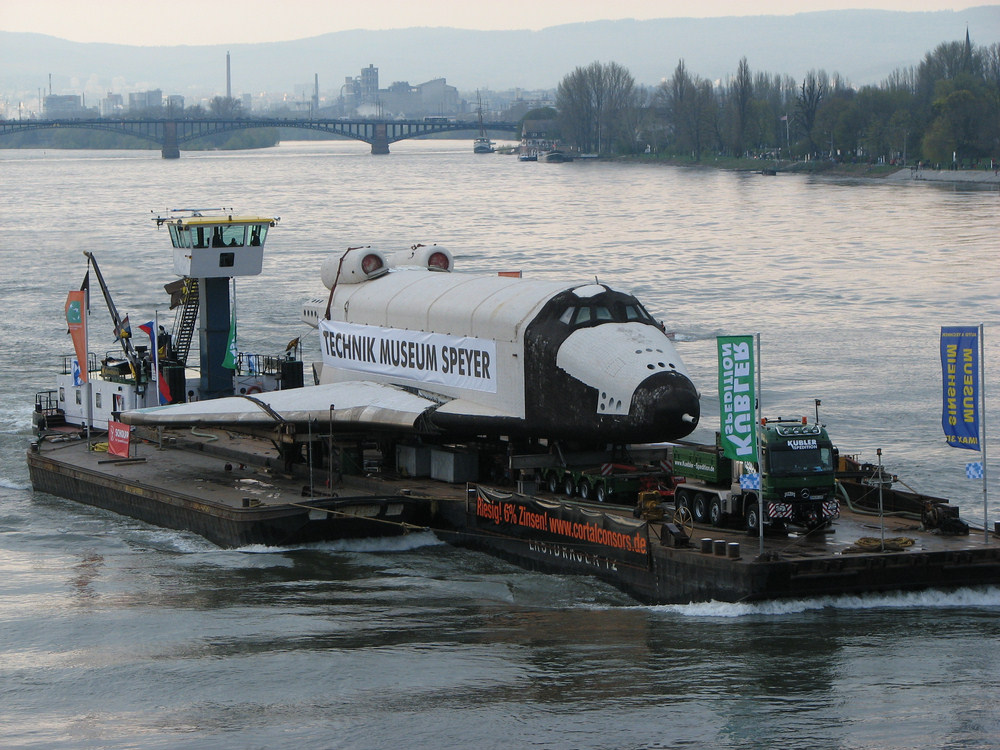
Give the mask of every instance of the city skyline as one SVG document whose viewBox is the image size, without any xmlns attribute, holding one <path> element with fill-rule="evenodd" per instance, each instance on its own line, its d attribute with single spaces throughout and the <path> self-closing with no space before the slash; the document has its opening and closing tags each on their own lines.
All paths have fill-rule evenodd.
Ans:
<svg viewBox="0 0 1000 750">
<path fill-rule="evenodd" d="M 750 13 L 744 0 L 704 0 L 696 5 L 680 0 L 620 0 L 612 6 L 603 0 L 582 0 L 541 3 L 515 0 L 485 9 L 474 3 L 440 0 L 421 4 L 406 0 L 372 0 L 364 6 L 322 3 L 311 0 L 287 0 L 277 15 L 273 3 L 262 0 L 199 2 L 192 0 L 176 0 L 168 7 L 117 0 L 105 0 L 98 8 L 75 0 L 40 0 L 30 3 L 1 0 L 0 31 L 37 33 L 77 42 L 151 46 L 241 44 L 295 40 L 350 29 L 387 29 L 421 27 L 446 27 L 483 30 L 536 30 L 552 26 L 598 20 L 780 15 L 790 15 L 786 0 L 758 0 Z M 910 11 L 958 11 L 987 4 L 941 0 L 803 0 L 795 6 L 795 14 L 828 10 L 867 9 Z M 163 13 L 163 8 L 170 7 L 169 17 Z"/>
</svg>

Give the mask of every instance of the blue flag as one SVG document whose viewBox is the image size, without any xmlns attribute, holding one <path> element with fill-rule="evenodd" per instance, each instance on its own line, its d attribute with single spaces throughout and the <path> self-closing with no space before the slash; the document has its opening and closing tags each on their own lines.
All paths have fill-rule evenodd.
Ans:
<svg viewBox="0 0 1000 750">
<path fill-rule="evenodd" d="M 980 451 L 979 408 L 979 373 L 980 331 L 978 327 L 941 327 L 940 352 L 942 368 L 943 394 L 942 425 L 948 444 L 953 447 Z"/>
</svg>

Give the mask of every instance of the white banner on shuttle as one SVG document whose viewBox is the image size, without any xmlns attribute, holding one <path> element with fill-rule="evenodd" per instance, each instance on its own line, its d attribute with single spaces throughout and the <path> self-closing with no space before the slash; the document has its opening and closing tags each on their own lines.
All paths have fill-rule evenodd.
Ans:
<svg viewBox="0 0 1000 750">
<path fill-rule="evenodd" d="M 451 386 L 493 393 L 497 392 L 496 345 L 492 340 L 380 327 L 334 321 L 321 320 L 319 326 L 324 365 L 349 370 L 383 375 L 431 384 Z"/>
</svg>

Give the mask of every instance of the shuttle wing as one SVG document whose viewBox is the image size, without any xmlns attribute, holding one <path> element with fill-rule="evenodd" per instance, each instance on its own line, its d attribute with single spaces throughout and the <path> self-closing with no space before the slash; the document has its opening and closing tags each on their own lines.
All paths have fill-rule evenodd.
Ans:
<svg viewBox="0 0 1000 750">
<path fill-rule="evenodd" d="M 325 425 L 331 422 L 338 426 L 424 431 L 427 427 L 423 422 L 424 415 L 439 406 L 441 402 L 392 385 L 367 381 L 346 381 L 252 395 L 228 397 L 204 401 L 131 410 L 121 413 L 121 421 L 127 424 L 154 426 L 229 426 L 237 430 L 240 426 L 257 427 L 288 423 L 316 422 Z"/>
</svg>

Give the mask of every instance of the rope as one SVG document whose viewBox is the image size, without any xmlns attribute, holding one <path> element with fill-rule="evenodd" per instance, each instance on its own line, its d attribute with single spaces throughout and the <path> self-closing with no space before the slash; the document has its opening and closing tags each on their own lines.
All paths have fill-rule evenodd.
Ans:
<svg viewBox="0 0 1000 750">
<path fill-rule="evenodd" d="M 861 537 L 853 545 L 845 549 L 843 553 L 865 553 L 881 551 L 892 552 L 901 552 L 915 544 L 915 540 L 907 537 L 897 537 L 889 539 L 885 539 L 884 548 L 881 538 L 869 537 Z"/>
</svg>

